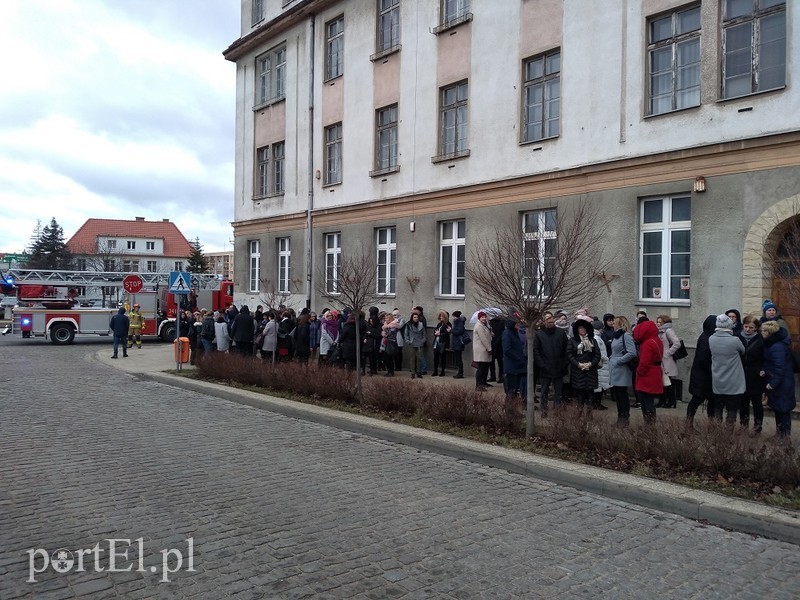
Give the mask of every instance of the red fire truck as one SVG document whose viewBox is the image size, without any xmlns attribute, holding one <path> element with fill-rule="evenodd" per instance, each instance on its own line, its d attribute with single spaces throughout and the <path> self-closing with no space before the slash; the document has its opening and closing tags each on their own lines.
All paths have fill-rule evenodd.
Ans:
<svg viewBox="0 0 800 600">
<path fill-rule="evenodd" d="M 84 334 L 110 336 L 109 320 L 122 305 L 128 309 L 137 302 L 145 320 L 142 335 L 159 336 L 164 341 L 174 341 L 176 333 L 176 317 L 178 309 L 192 309 L 224 310 L 233 300 L 233 282 L 205 274 L 191 274 L 191 292 L 185 295 L 169 294 L 169 273 L 135 273 L 31 270 L 16 269 L 5 272 L 2 276 L 6 288 L 13 286 L 18 303 L 12 310 L 10 333 L 20 333 L 24 338 L 41 337 L 48 338 L 55 344 L 68 344 L 73 342 L 76 335 Z"/>
</svg>

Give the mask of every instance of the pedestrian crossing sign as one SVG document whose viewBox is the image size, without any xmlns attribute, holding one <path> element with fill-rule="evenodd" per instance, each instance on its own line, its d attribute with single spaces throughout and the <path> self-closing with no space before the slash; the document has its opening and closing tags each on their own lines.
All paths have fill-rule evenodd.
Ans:
<svg viewBox="0 0 800 600">
<path fill-rule="evenodd" d="M 188 272 L 175 271 L 170 272 L 169 281 L 169 292 L 175 294 L 188 294 L 191 292 L 190 281 L 190 275 Z"/>
</svg>

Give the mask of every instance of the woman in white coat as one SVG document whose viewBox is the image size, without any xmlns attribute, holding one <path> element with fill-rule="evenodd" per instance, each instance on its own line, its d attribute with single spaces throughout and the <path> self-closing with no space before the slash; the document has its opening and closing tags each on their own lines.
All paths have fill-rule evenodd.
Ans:
<svg viewBox="0 0 800 600">
<path fill-rule="evenodd" d="M 274 362 L 275 356 L 274 356 L 277 344 L 277 325 L 275 312 L 271 310 L 264 314 L 265 322 L 263 330 L 263 339 L 260 351 L 261 359 L 267 359 Z"/>
<path fill-rule="evenodd" d="M 605 390 L 610 389 L 609 376 L 609 358 L 604 338 L 602 337 L 603 323 L 596 319 L 593 323 L 595 341 L 599 347 L 601 355 L 601 361 L 598 370 L 598 387 L 594 390 L 593 403 L 593 408 L 597 410 L 605 410 L 609 408 L 602 404 L 602 400 Z"/>
<path fill-rule="evenodd" d="M 670 380 L 678 378 L 678 371 L 676 362 L 673 356 L 680 347 L 680 340 L 672 326 L 672 319 L 667 315 L 658 315 L 656 322 L 659 329 L 659 338 L 663 345 L 662 367 L 664 371 L 668 376 Z M 665 386 L 663 395 L 660 401 L 657 403 L 656 408 L 676 408 L 675 384 Z"/>
<path fill-rule="evenodd" d="M 482 311 L 478 313 L 478 321 L 475 326 L 473 332 L 473 360 L 477 363 L 476 376 L 476 390 L 483 391 L 490 387 L 487 381 L 489 367 L 492 360 L 491 356 L 492 348 L 492 332 L 488 324 L 488 317 L 486 313 Z"/>
</svg>

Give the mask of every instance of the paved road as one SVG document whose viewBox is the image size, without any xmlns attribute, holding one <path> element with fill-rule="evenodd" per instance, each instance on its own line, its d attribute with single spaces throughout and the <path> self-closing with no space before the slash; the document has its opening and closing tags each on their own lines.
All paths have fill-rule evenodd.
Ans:
<svg viewBox="0 0 800 600">
<path fill-rule="evenodd" d="M 527 597 L 692 598 L 796 598 L 800 585 L 800 547 L 709 527 L 678 517 L 511 474 L 152 383 L 140 382 L 93 359 L 97 346 L 78 345 L 66 348 L 0 342 L 0 384 L 9 392 L 0 399 L 0 598 L 64 598 L 89 594 L 93 598 L 513 598 Z M 64 548 L 72 558 L 98 544 L 101 553 L 83 553 L 84 572 L 55 560 L 45 568 L 43 556 Z M 117 543 L 117 569 L 131 567 L 131 571 L 108 573 L 108 538 L 132 540 Z M 33 555 L 36 583 L 29 583 L 29 549 Z M 169 573 L 164 573 L 161 551 L 167 552 Z"/>
</svg>

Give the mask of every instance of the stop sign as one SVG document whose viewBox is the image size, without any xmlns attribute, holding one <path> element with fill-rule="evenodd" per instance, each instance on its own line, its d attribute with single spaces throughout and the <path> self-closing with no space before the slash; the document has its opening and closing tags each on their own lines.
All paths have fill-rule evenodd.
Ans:
<svg viewBox="0 0 800 600">
<path fill-rule="evenodd" d="M 129 293 L 134 294 L 142 290 L 144 283 L 142 279 L 139 275 L 132 274 L 126 276 L 123 280 L 123 288 Z"/>
</svg>

